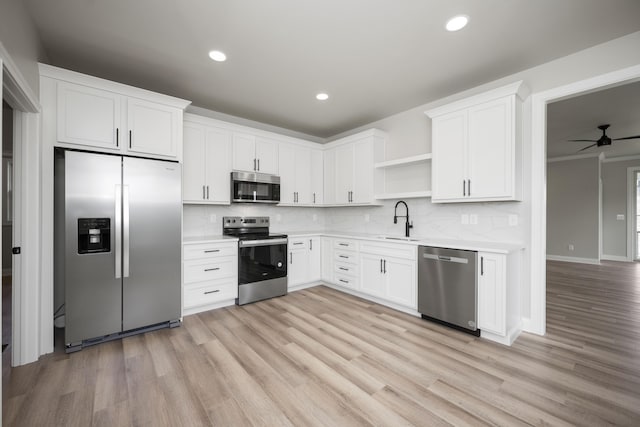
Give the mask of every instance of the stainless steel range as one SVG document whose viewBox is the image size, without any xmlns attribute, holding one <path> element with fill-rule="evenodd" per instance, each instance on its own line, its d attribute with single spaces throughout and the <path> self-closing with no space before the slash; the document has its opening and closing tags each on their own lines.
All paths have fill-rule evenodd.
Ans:
<svg viewBox="0 0 640 427">
<path fill-rule="evenodd" d="M 287 235 L 269 233 L 269 217 L 223 217 L 223 234 L 238 237 L 239 239 L 238 274 L 239 286 L 236 304 L 241 305 L 287 294 Z"/>
</svg>

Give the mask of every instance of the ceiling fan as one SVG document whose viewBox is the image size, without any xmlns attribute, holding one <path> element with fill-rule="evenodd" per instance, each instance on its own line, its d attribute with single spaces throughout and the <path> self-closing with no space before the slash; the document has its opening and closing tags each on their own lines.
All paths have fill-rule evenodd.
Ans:
<svg viewBox="0 0 640 427">
<path fill-rule="evenodd" d="M 606 135 L 606 130 L 611 126 L 608 124 L 598 126 L 598 129 L 602 130 L 602 136 L 597 140 L 582 139 L 570 140 L 567 141 L 574 142 L 594 142 L 594 144 L 588 146 L 578 151 L 578 152 L 583 151 L 592 147 L 596 146 L 600 147 L 603 146 L 607 146 L 611 145 L 613 141 L 627 140 L 636 139 L 640 139 L 640 135 L 617 138 L 612 139 Z"/>
</svg>

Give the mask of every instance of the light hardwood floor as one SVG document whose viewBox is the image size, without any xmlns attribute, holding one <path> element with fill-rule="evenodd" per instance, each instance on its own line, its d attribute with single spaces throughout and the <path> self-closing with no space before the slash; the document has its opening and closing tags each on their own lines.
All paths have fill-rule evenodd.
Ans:
<svg viewBox="0 0 640 427">
<path fill-rule="evenodd" d="M 171 425 L 267 426 L 438 425 L 640 425 L 640 264 L 609 263 L 597 266 L 550 262 L 548 266 L 548 333 L 545 337 L 523 334 L 510 349 L 321 286 L 243 307 L 233 307 L 185 317 L 183 326 L 95 346 L 71 355 L 57 352 L 34 364 L 12 369 L 4 388 L 3 422 L 7 426 Z"/>
</svg>

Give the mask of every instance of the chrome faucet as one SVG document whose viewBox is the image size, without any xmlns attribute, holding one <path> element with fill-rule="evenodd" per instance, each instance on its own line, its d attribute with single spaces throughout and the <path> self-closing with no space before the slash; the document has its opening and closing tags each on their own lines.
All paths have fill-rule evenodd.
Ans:
<svg viewBox="0 0 640 427">
<path fill-rule="evenodd" d="M 405 237 L 409 237 L 410 235 L 410 229 L 413 228 L 413 224 L 409 220 L 409 215 L 407 203 L 401 200 L 396 203 L 394 210 L 394 224 L 397 224 L 398 217 L 403 217 L 406 219 L 405 226 Z M 397 215 L 397 209 L 399 204 L 403 204 L 405 207 L 406 211 L 406 215 L 402 216 Z"/>
</svg>

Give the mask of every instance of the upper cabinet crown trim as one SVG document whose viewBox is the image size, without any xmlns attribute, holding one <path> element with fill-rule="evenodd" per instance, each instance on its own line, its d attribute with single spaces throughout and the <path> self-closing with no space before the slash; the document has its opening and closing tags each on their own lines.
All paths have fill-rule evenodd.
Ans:
<svg viewBox="0 0 640 427">
<path fill-rule="evenodd" d="M 326 150 L 337 146 L 350 143 L 369 137 L 377 137 L 382 138 L 386 140 L 388 134 L 381 130 L 373 128 L 351 135 L 338 139 L 332 141 L 327 143 L 323 146 Z"/>
<path fill-rule="evenodd" d="M 437 117 L 446 114 L 475 106 L 484 103 L 512 95 L 516 95 L 521 101 L 527 98 L 530 92 L 529 88 L 524 83 L 524 81 L 518 81 L 513 83 L 473 96 L 449 103 L 445 105 L 425 111 L 425 114 L 431 118 Z"/>
<path fill-rule="evenodd" d="M 39 71 L 41 76 L 72 83 L 105 90 L 136 98 L 147 100 L 178 108 L 185 109 L 191 102 L 191 101 L 123 84 L 65 69 L 41 63 L 38 63 Z"/>
</svg>

